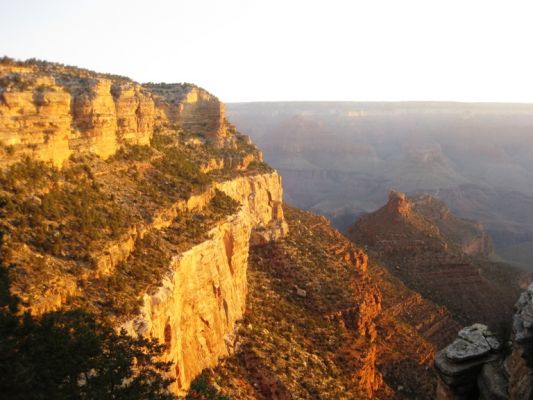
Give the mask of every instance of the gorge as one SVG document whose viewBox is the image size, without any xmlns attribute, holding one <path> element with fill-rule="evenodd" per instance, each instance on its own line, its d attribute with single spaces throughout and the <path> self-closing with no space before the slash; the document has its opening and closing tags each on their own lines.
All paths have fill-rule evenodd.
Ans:
<svg viewBox="0 0 533 400">
<path fill-rule="evenodd" d="M 2 242 L 2 274 L 9 276 L 7 291 L 20 302 L 17 318 L 44 321 L 53 313 L 83 311 L 127 337 L 155 340 L 162 350 L 159 359 L 169 367 L 161 372 L 168 381 L 169 396 L 193 399 L 441 399 L 484 393 L 477 380 L 496 350 L 488 347 L 470 369 L 441 363 L 450 343 L 465 333 L 464 326 L 479 322 L 488 324 L 495 333 L 500 326 L 511 326 L 514 302 L 529 282 L 527 272 L 495 261 L 491 238 L 481 224 L 455 216 L 442 201 L 427 195 L 410 196 L 392 191 L 384 208 L 360 218 L 345 237 L 324 217 L 284 204 L 282 177 L 264 161 L 261 151 L 226 118 L 225 107 L 215 96 L 192 84 L 139 84 L 127 78 L 41 61 L 18 62 L 4 58 L 0 64 L 0 206 Z M 504 392 L 514 399 L 525 399 L 531 391 L 529 355 L 531 286 L 521 295 L 514 318 L 515 342 L 497 360 L 510 359 Z M 350 163 L 373 157 L 371 148 L 350 147 Z M 77 390 L 98 373 L 90 370 L 72 385 Z M 10 305 L 2 301 L 2 316 L 12 311 Z M 4 392 L 17 399 L 8 381 Z M 416 155 L 423 162 L 434 155 Z M 305 162 L 291 156 L 286 162 Z M 61 388 L 66 382 L 59 380 L 53 384 Z"/>
</svg>

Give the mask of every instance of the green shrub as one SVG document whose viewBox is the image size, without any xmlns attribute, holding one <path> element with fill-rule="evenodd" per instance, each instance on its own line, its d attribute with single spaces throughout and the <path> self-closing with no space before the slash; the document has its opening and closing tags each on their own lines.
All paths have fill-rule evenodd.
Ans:
<svg viewBox="0 0 533 400">
<path fill-rule="evenodd" d="M 202 373 L 192 382 L 188 393 L 185 399 L 188 400 L 231 400 L 231 398 L 227 396 L 220 394 L 217 389 L 216 389 L 210 385 L 204 373 Z"/>
<path fill-rule="evenodd" d="M 240 205 L 239 203 L 224 193 L 217 189 L 216 188 L 215 195 L 211 201 L 210 206 L 214 211 L 223 215 L 231 215 L 237 212 Z"/>
<path fill-rule="evenodd" d="M 145 145 L 127 145 L 119 149 L 115 154 L 113 158 L 114 160 L 129 161 L 146 161 L 150 160 L 154 153 L 153 149 L 149 146 Z"/>
<path fill-rule="evenodd" d="M 82 310 L 58 311 L 34 317 L 20 310 L 20 299 L 10 293 L 10 269 L 4 265 L 3 253 L 0 252 L 0 390 L 3 398 L 18 400 L 67 399 L 125 399 L 136 400 L 147 399 L 160 400 L 173 398 L 168 389 L 172 381 L 162 376 L 170 370 L 170 363 L 159 361 L 165 348 L 155 341 L 128 336 L 124 331 L 118 333 L 110 326 L 100 321 L 93 315 Z M 0 231 L 0 248 L 3 243 L 3 231 Z"/>
<path fill-rule="evenodd" d="M 103 239 L 108 240 L 118 239 L 127 229 L 131 221 L 129 216 L 114 200 L 113 196 L 105 194 L 95 180 L 88 166 L 84 164 L 77 164 L 61 172 L 49 164 L 25 158 L 21 162 L 14 164 L 0 174 L 0 187 L 8 193 L 2 199 L 1 215 L 14 226 L 13 233 L 16 238 L 54 256 L 61 256 L 88 261 L 93 247 L 93 243 Z M 40 188 L 46 189 L 38 197 L 32 194 Z"/>
</svg>

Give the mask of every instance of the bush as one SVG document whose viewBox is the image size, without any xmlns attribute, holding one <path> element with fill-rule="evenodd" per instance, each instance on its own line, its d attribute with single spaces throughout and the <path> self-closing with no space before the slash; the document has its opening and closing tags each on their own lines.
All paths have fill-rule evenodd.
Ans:
<svg viewBox="0 0 533 400">
<path fill-rule="evenodd" d="M 56 256 L 67 256 L 75 259 L 89 260 L 93 243 L 103 239 L 110 240 L 118 239 L 128 228 L 131 219 L 114 200 L 113 196 L 105 194 L 95 180 L 88 166 L 84 164 L 77 164 L 61 172 L 49 164 L 25 158 L 20 162 L 12 165 L 4 172 L 0 174 L 0 187 L 7 192 L 0 202 L 1 215 L 15 227 L 12 233 L 21 241 L 30 244 L 43 251 Z M 34 191 L 45 189 L 40 196 L 34 196 Z"/>
<path fill-rule="evenodd" d="M 231 215 L 237 212 L 240 205 L 239 203 L 224 193 L 217 189 L 216 188 L 215 195 L 211 201 L 210 206 L 214 211 L 220 214 L 225 215 Z"/>
<path fill-rule="evenodd" d="M 118 150 L 112 159 L 118 160 L 127 161 L 146 161 L 150 160 L 154 153 L 151 147 L 146 145 L 126 145 Z"/>
<path fill-rule="evenodd" d="M 220 394 L 214 387 L 210 386 L 208 381 L 204 373 L 202 373 L 192 382 L 188 393 L 185 399 L 188 400 L 231 400 L 231 398 L 227 396 Z"/>
</svg>

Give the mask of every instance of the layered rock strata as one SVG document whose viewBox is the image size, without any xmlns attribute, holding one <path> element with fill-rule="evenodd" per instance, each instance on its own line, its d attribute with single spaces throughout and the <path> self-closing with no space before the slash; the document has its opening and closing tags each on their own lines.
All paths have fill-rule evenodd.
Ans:
<svg viewBox="0 0 533 400">
<path fill-rule="evenodd" d="M 471 256 L 490 257 L 494 255 L 494 250 L 492 240 L 482 224 L 475 221 L 459 218 L 452 214 L 446 204 L 440 200 L 428 195 L 418 195 L 411 198 L 413 210 L 426 218 L 437 226 L 441 234 L 457 244 L 464 253 Z"/>
<path fill-rule="evenodd" d="M 14 162 L 24 154 L 61 165 L 73 154 L 92 152 L 105 159 L 114 154 L 123 144 L 148 144 L 155 128 L 169 127 L 198 135 L 218 145 L 223 145 L 228 137 L 223 104 L 214 96 L 191 84 L 153 84 L 141 85 L 125 78 L 114 77 L 91 73 L 83 73 L 79 70 L 50 64 L 21 66 L 13 65 L 0 65 L 0 143 L 3 151 L 0 166 Z"/>
<path fill-rule="evenodd" d="M 371 255 L 382 261 L 393 274 L 397 276 L 410 287 L 436 303 L 448 308 L 454 317 L 464 325 L 480 320 L 495 326 L 512 315 L 512 305 L 519 290 L 519 278 L 523 274 L 510 266 L 492 266 L 487 259 L 473 259 L 472 254 L 483 256 L 490 252 L 490 248 L 481 244 L 487 240 L 484 231 L 474 222 L 460 219 L 451 215 L 445 205 L 429 196 L 420 196 L 411 201 L 405 194 L 392 191 L 386 205 L 373 213 L 364 215 L 350 228 L 349 235 L 357 244 L 366 245 Z M 505 267 L 509 276 L 499 276 Z"/>
<path fill-rule="evenodd" d="M 32 276 L 16 279 L 11 290 L 23 300 L 27 311 L 37 315 L 82 304 L 100 317 L 133 334 L 157 339 L 166 346 L 165 359 L 172 362 L 173 391 L 182 395 L 196 375 L 232 351 L 236 322 L 242 318 L 246 303 L 248 252 L 251 244 L 267 244 L 286 236 L 287 230 L 282 207 L 282 184 L 279 175 L 263 164 L 261 155 L 249 138 L 241 135 L 225 119 L 224 106 L 215 96 L 191 84 L 139 84 L 128 79 L 45 62 L 14 63 L 0 62 L 0 168 L 5 169 L 27 157 L 53 163 L 58 169 L 42 164 L 50 176 L 75 169 L 86 174 L 106 204 L 122 210 L 118 224 L 124 225 L 119 234 L 79 244 L 87 254 L 83 257 L 66 251 L 54 253 L 20 237 L 10 242 L 10 260 L 17 264 L 15 274 Z M 201 229 L 179 223 L 186 219 L 204 218 L 202 212 L 210 207 L 218 192 L 224 193 L 217 218 L 209 219 Z M 136 261 L 150 265 L 144 276 L 150 276 L 150 283 L 125 283 L 122 271 Z M 165 253 L 151 263 L 141 249 L 145 237 L 153 237 L 156 243 L 165 243 Z M 27 189 L 39 210 L 46 194 L 68 184 L 59 178 L 51 187 Z M 44 221 L 46 234 L 66 221 Z M 128 298 L 119 302 L 123 307 L 112 308 L 112 296 L 123 296 Z M 228 197 L 238 203 L 238 211 L 221 211 L 231 203 Z M 32 266 L 36 259 L 46 267 L 38 274 Z M 78 189 L 76 180 L 67 185 L 72 192 Z M 121 280 L 111 291 L 108 283 Z M 23 201 L 10 192 L 14 201 Z M 161 164 L 166 161 L 174 164 L 170 167 Z M 51 207 L 64 207 L 57 201 Z M 16 232 L 16 223 L 9 227 Z M 73 220 L 80 215 L 68 215 Z"/>
</svg>

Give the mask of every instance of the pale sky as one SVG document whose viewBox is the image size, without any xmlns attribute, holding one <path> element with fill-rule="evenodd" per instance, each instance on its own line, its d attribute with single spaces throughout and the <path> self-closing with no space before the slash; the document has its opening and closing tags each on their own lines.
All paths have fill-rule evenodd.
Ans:
<svg viewBox="0 0 533 400">
<path fill-rule="evenodd" d="M 533 1 L 417 0 L 314 1 L 310 0 L 210 0 L 141 1 L 131 0 L 0 0 L 0 54 L 20 59 L 34 57 L 128 76 L 138 81 L 192 82 L 198 84 L 226 101 L 335 100 L 377 101 L 394 100 L 428 100 L 533 102 Z"/>
</svg>

